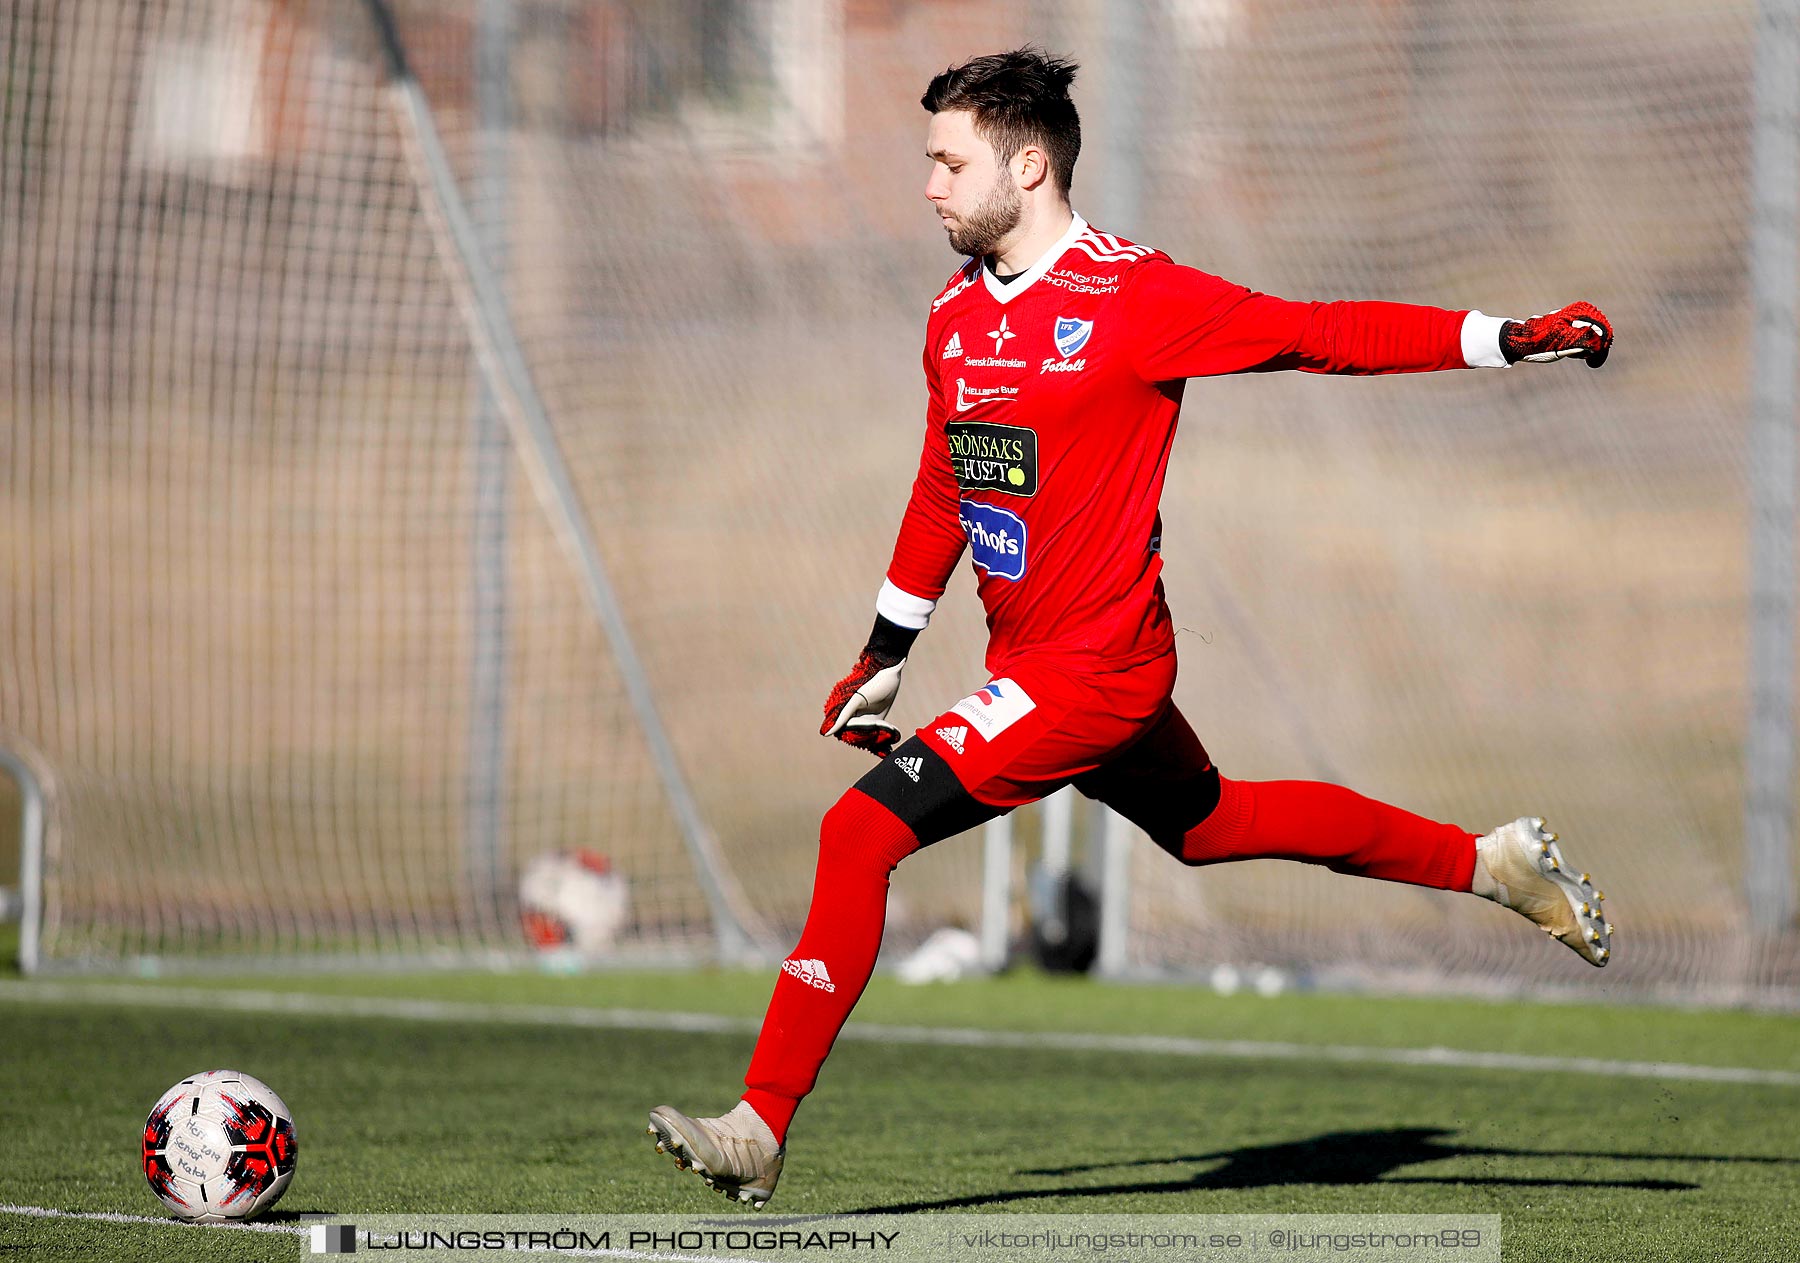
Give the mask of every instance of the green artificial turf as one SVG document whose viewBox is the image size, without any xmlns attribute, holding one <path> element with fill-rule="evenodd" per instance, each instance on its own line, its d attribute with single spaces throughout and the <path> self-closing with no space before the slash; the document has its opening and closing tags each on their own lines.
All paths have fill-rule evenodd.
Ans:
<svg viewBox="0 0 1800 1263">
<path fill-rule="evenodd" d="M 1380 1212 L 1501 1214 L 1508 1259 L 1773 1259 L 1800 1241 L 1800 1086 L 1334 1061 L 1324 1057 L 1192 1057 L 1159 1052 L 970 1047 L 844 1039 L 796 1121 L 774 1210 L 789 1212 Z M 139 1173 L 136 1140 L 146 1109 L 169 1084 L 194 1071 L 230 1065 L 269 1081 L 295 1110 L 301 1145 L 299 1171 L 274 1220 L 307 1213 L 732 1213 L 718 1197 L 653 1153 L 642 1129 L 645 1108 L 663 1102 L 714 1113 L 733 1101 L 754 1037 L 481 1020 L 279 1014 L 108 1002 L 48 1002 L 0 993 L 0 1052 L 9 1080 L 0 1102 L 0 1205 L 155 1216 L 160 1210 Z M 1800 1067 L 1800 1018 L 1732 1012 L 1304 995 L 1223 997 L 1180 987 L 1113 987 L 1027 975 L 913 989 L 878 977 L 854 1023 L 1503 1051 L 1793 1070 Z M 322 977 L 205 982 L 214 989 L 401 996 L 483 1004 L 688 1011 L 755 1019 L 770 988 L 766 975 L 706 973 L 645 975 Z M 9 1258 L 235 1259 L 300 1257 L 290 1236 L 0 1213 L 0 1256 Z"/>
</svg>

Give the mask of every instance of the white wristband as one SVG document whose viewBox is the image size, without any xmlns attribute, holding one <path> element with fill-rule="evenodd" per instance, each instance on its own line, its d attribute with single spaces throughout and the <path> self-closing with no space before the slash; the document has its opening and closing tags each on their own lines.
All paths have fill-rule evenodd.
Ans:
<svg viewBox="0 0 1800 1263">
<path fill-rule="evenodd" d="M 884 578 L 876 603 L 877 614 L 900 627 L 921 631 L 926 627 L 937 602 L 910 594 Z"/>
<path fill-rule="evenodd" d="M 1504 368 L 1509 366 L 1500 348 L 1499 339 L 1503 327 L 1507 322 L 1505 318 L 1487 316 L 1478 310 L 1472 310 L 1467 313 L 1461 329 L 1461 349 L 1466 366 L 1473 368 Z"/>
</svg>

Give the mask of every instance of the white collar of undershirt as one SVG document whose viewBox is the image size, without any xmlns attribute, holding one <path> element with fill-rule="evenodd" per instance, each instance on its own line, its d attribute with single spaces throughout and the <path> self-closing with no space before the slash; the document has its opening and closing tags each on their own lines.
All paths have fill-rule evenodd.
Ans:
<svg viewBox="0 0 1800 1263">
<path fill-rule="evenodd" d="M 1072 223 L 1062 237 L 1045 251 L 1030 268 L 1002 284 L 982 259 L 978 262 L 988 293 L 998 302 L 1004 305 L 1024 292 L 1050 269 L 1054 264 L 1088 228 L 1087 222 L 1077 213 L 1072 215 Z"/>
</svg>

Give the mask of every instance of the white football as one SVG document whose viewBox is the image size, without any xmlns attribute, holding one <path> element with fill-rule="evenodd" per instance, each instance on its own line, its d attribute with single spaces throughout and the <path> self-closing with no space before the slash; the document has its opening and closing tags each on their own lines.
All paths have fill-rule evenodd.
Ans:
<svg viewBox="0 0 1800 1263">
<path fill-rule="evenodd" d="M 265 1211 L 280 1198 L 294 1175 L 297 1152 L 293 1114 L 280 1097 L 263 1082 L 235 1070 L 215 1070 L 184 1079 L 160 1097 L 147 1119 L 142 1138 L 142 1167 L 153 1191 L 179 1219 L 213 1223 L 249 1219 Z"/>
<path fill-rule="evenodd" d="M 540 952 L 566 951 L 592 957 L 609 951 L 625 927 L 629 916 L 629 884 L 604 855 L 587 848 L 541 855 L 529 863 L 520 878 L 519 901 L 521 924 L 528 942 Z"/>
</svg>

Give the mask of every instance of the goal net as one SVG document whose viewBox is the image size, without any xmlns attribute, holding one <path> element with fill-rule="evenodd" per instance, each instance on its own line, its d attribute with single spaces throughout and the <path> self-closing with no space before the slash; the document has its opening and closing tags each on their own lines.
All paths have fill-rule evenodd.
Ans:
<svg viewBox="0 0 1800 1263">
<path fill-rule="evenodd" d="M 924 398 L 916 361 L 927 301 L 954 265 L 922 205 L 923 83 L 952 60 L 1034 39 L 1076 55 L 1087 140 L 1073 194 L 1088 219 L 1207 270 L 1289 297 L 1393 299 L 1519 315 L 1590 297 L 1621 330 L 1611 366 L 1350 381 L 1279 374 L 1191 383 L 1164 502 L 1166 575 L 1183 667 L 1176 697 L 1228 776 L 1327 779 L 1479 832 L 1524 813 L 1545 815 L 1605 885 L 1620 937 L 1603 976 L 1490 905 L 1276 862 L 1182 871 L 1141 838 L 1132 844 L 1126 960 L 1143 973 L 1269 964 L 1293 980 L 1493 988 L 1569 984 L 1736 999 L 1800 986 L 1797 938 L 1746 930 L 1742 810 L 1746 685 L 1747 184 L 1754 4 L 1710 2 L 1167 0 L 1142 4 L 808 0 L 150 0 L 12 0 L 0 28 L 0 742 L 38 770 L 50 809 L 41 951 L 47 968 L 177 960 L 466 958 L 518 949 L 517 875 L 535 855 L 581 847 L 602 852 L 631 885 L 620 960 L 711 956 L 734 925 L 760 946 L 791 944 L 810 892 L 818 817 L 867 760 L 815 735 L 819 702 L 861 643 L 916 459 Z M 916 724 L 981 683 L 982 617 L 961 574 L 910 663 L 896 718 Z M 910 858 L 895 876 L 890 945 L 978 916 L 980 849 L 959 839 Z M 374 14 L 387 12 L 428 109 L 407 113 Z M 559 499 L 527 423 L 537 401 L 570 495 Z M 491 273 L 504 310 L 484 309 L 470 267 Z"/>
<path fill-rule="evenodd" d="M 1327 779 L 1479 833 L 1522 814 L 1542 814 L 1604 887 L 1618 932 L 1613 965 L 1601 976 L 1503 910 L 1435 893 L 1270 862 L 1210 869 L 1179 879 L 1149 847 L 1134 855 L 1130 958 L 1142 969 L 1264 961 L 1303 981 L 1437 982 L 1449 974 L 1480 988 L 1576 986 L 1609 994 L 1800 995 L 1800 946 L 1792 932 L 1760 935 L 1747 929 L 1743 829 L 1747 656 L 1748 209 L 1754 4 L 1730 3 L 1320 4 L 1202 1 L 1169 7 L 1165 38 L 1145 44 L 1144 221 L 1176 256 L 1286 295 L 1383 297 L 1521 316 L 1585 296 L 1600 303 L 1620 331 L 1609 367 L 1350 381 L 1291 375 L 1191 383 L 1164 507 L 1167 579 L 1184 668 L 1178 697 L 1225 774 L 1251 779 Z"/>
</svg>

